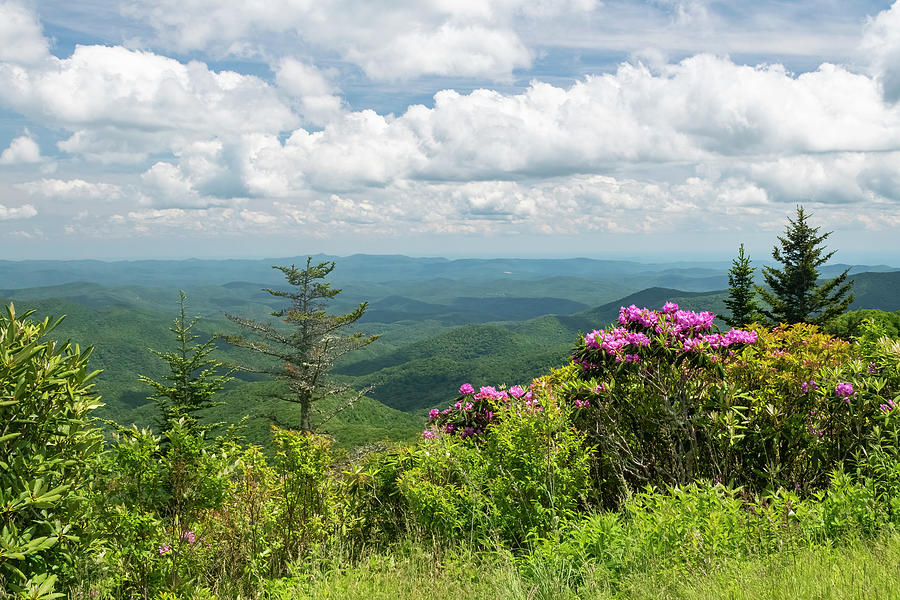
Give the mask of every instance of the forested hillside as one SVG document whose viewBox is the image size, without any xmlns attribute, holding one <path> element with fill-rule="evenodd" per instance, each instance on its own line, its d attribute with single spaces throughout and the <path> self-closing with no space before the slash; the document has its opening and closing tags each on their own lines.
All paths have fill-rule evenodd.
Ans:
<svg viewBox="0 0 900 600">
<path fill-rule="evenodd" d="M 345 310 L 363 300 L 370 305 L 359 325 L 361 332 L 382 334 L 377 342 L 348 357 L 334 370 L 337 377 L 358 387 L 373 386 L 367 404 L 334 418 L 327 427 L 353 444 L 389 437 L 404 438 L 413 434 L 425 411 L 446 401 L 448 391 L 465 379 L 477 385 L 518 384 L 564 362 L 577 335 L 614 321 L 622 305 L 658 306 L 670 299 L 689 309 L 724 313 L 725 267 L 683 264 L 653 265 L 615 261 L 448 260 L 356 255 L 342 259 L 333 275 L 344 291 L 335 299 L 334 310 Z M 196 332 L 205 338 L 235 330 L 225 313 L 265 319 L 280 303 L 261 288 L 279 284 L 271 261 L 142 261 L 123 263 L 38 261 L 0 262 L 4 275 L 0 297 L 42 314 L 69 315 L 58 330 L 64 336 L 96 347 L 91 366 L 104 371 L 97 384 L 106 405 L 99 414 L 119 422 L 150 424 L 149 390 L 137 381 L 137 374 L 158 378 L 164 366 L 147 350 L 164 349 L 172 342 L 168 328 L 177 311 L 177 289 L 186 289 L 189 313 L 201 316 Z M 272 414 L 283 418 L 287 410 L 274 395 L 279 392 L 254 374 L 240 372 L 224 394 L 225 406 L 213 410 L 212 418 L 229 422 L 247 414 L 250 439 L 264 442 Z M 856 299 L 852 308 L 900 310 L 900 273 L 882 265 L 854 275 Z M 226 362 L 246 364 L 257 359 L 220 343 L 217 357 Z M 94 281 L 35 286 L 26 285 L 82 277 Z M 848 266 L 826 267 L 822 273 L 838 273 Z M 679 282 L 683 287 L 659 287 L 661 282 Z"/>
</svg>

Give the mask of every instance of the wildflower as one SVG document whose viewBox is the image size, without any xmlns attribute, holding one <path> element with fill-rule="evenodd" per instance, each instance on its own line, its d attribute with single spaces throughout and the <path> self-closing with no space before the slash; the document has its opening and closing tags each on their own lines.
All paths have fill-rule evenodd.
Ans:
<svg viewBox="0 0 900 600">
<path fill-rule="evenodd" d="M 855 394 L 853 386 L 849 383 L 844 382 L 837 385 L 835 389 L 835 395 L 840 398 L 843 398 L 845 402 L 850 402 L 849 398 Z"/>
<path fill-rule="evenodd" d="M 188 531 L 182 532 L 181 539 L 186 541 L 192 545 L 196 542 L 196 537 L 194 531 Z"/>
<path fill-rule="evenodd" d="M 440 415 L 440 411 L 437 408 L 433 409 L 429 412 L 429 419 L 433 421 L 434 420 Z"/>
<path fill-rule="evenodd" d="M 423 438 L 428 439 L 432 439 L 436 437 L 436 434 L 432 431 L 428 429 L 427 429 L 422 432 L 422 434 Z"/>
<path fill-rule="evenodd" d="M 171 547 L 167 543 L 163 543 L 162 545 L 158 547 L 158 551 L 160 555 L 163 555 L 168 553 L 171 551 Z"/>
<path fill-rule="evenodd" d="M 474 394 L 474 387 L 469 383 L 465 383 L 460 386 L 459 390 L 460 394 L 465 395 Z"/>
<path fill-rule="evenodd" d="M 514 385 L 509 389 L 509 393 L 515 398 L 521 398 L 525 393 L 524 389 L 518 385 Z"/>
<path fill-rule="evenodd" d="M 870 362 L 868 365 L 867 370 L 869 374 L 877 374 L 878 372 L 877 364 L 874 362 Z"/>
<path fill-rule="evenodd" d="M 577 408 L 582 409 L 580 408 L 585 408 L 589 406 L 589 401 L 587 400 L 576 399 L 574 403 Z"/>
</svg>

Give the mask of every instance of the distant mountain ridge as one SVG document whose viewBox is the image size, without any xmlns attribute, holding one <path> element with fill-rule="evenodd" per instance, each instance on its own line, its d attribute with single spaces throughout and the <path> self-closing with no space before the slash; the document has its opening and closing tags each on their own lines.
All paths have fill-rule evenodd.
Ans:
<svg viewBox="0 0 900 600">
<path fill-rule="evenodd" d="M 362 255 L 340 260 L 334 274 L 343 271 L 346 278 L 335 283 L 344 290 L 329 307 L 333 312 L 348 310 L 361 301 L 369 301 L 369 312 L 357 325 L 365 333 L 383 333 L 381 340 L 350 356 L 335 368 L 335 377 L 358 387 L 374 385 L 371 397 L 381 404 L 370 404 L 363 413 L 381 416 L 378 427 L 342 420 L 334 424 L 348 439 L 363 440 L 391 429 L 390 422 L 405 436 L 416 422 L 392 409 L 418 413 L 447 401 L 462 382 L 483 385 L 522 383 L 565 363 L 577 335 L 614 323 L 621 306 L 633 304 L 655 308 L 671 300 L 686 308 L 724 313 L 727 294 L 727 265 L 718 270 L 702 265 L 642 265 L 640 270 L 621 272 L 628 262 L 575 259 L 561 261 L 420 259 Z M 102 414 L 127 423 L 130 419 L 148 425 L 147 389 L 138 382 L 137 374 L 159 377 L 161 366 L 147 349 L 167 349 L 173 341 L 168 330 L 177 308 L 178 288 L 183 287 L 188 293 L 188 313 L 202 316 L 196 331 L 204 338 L 233 328 L 225 313 L 266 320 L 282 303 L 260 288 L 282 286 L 284 280 L 265 261 L 150 261 L 141 265 L 117 262 L 105 276 L 115 276 L 119 268 L 136 267 L 129 275 L 142 283 L 65 282 L 17 289 L 8 278 L 0 279 L 0 299 L 14 299 L 20 312 L 35 307 L 39 316 L 69 314 L 58 335 L 96 346 L 92 367 L 105 369 L 97 383 L 107 405 Z M 265 411 L 282 412 L 290 408 L 257 396 L 265 387 L 256 375 L 246 374 L 228 391 L 222 416 L 230 419 L 243 411 L 252 414 L 254 435 L 263 436 L 267 430 Z M 900 270 L 883 266 L 883 270 L 853 273 L 856 299 L 851 308 L 900 309 Z M 74 263 L 42 261 L 36 280 L 56 275 Z M 242 364 L 258 359 L 227 346 L 219 350 L 221 359 Z M 848 267 L 830 264 L 824 271 L 833 276 Z M 173 279 L 197 276 L 183 285 L 173 285 Z M 92 261 L 76 261 L 83 269 L 90 269 Z M 505 272 L 518 267 L 519 278 Z M 0 261 L 0 273 L 12 263 Z"/>
<path fill-rule="evenodd" d="M 699 262 L 645 263 L 633 261 L 579 258 L 563 259 L 471 259 L 417 258 L 398 255 L 369 255 L 359 254 L 343 257 L 316 254 L 314 260 L 335 260 L 339 267 L 334 271 L 335 281 L 408 281 L 439 278 L 458 280 L 529 280 L 560 276 L 594 279 L 620 278 L 659 272 L 670 279 L 655 284 L 671 287 L 679 282 L 721 278 L 731 265 L 728 261 Z M 20 289 L 84 281 L 106 285 L 182 286 L 191 285 L 219 285 L 234 281 L 252 281 L 270 285 L 281 281 L 281 273 L 272 269 L 273 265 L 301 264 L 307 260 L 305 256 L 262 259 L 240 259 L 218 260 L 207 259 L 112 261 L 85 260 L 63 261 L 0 261 L 0 289 Z M 899 269 L 884 265 L 856 265 L 851 267 L 851 273 L 893 271 Z M 833 277 L 849 265 L 829 265 L 821 269 L 824 277 Z"/>
</svg>

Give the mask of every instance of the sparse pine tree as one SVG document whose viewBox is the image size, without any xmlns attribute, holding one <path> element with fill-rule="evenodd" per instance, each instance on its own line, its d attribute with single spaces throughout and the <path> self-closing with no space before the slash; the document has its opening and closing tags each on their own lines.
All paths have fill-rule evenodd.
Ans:
<svg viewBox="0 0 900 600">
<path fill-rule="evenodd" d="M 795 219 L 790 219 L 784 237 L 778 236 L 779 244 L 773 247 L 773 258 L 784 266 L 780 269 L 763 266 L 763 276 L 768 289 L 757 286 L 757 291 L 770 308 L 760 310 L 773 324 L 806 322 L 819 325 L 825 324 L 848 309 L 854 298 L 851 292 L 853 280 L 847 281 L 848 269 L 835 278 L 818 284 L 820 266 L 832 257 L 835 251 L 826 252 L 822 242 L 830 236 L 831 232 L 819 234 L 819 227 L 811 227 L 807 222 L 809 215 L 798 205 Z"/>
<path fill-rule="evenodd" d="M 753 280 L 754 269 L 751 265 L 750 257 L 745 254 L 744 245 L 741 243 L 737 259 L 733 260 L 728 276 L 729 290 L 729 297 L 724 301 L 731 314 L 729 318 L 723 317 L 726 323 L 732 327 L 739 328 L 759 320 L 761 315 L 756 300 L 756 291 Z"/>
<path fill-rule="evenodd" d="M 199 336 L 193 335 L 191 331 L 199 318 L 187 319 L 185 312 L 186 294 L 180 290 L 179 315 L 169 329 L 175 336 L 177 345 L 175 351 L 163 352 L 153 349 L 149 351 L 168 363 L 169 373 L 159 382 L 143 375 L 139 376 L 140 381 L 152 387 L 154 391 L 150 397 L 158 404 L 160 432 L 166 435 L 176 420 L 183 419 L 191 430 L 200 431 L 207 429 L 198 425 L 197 411 L 222 404 L 212 400 L 212 396 L 232 380 L 235 369 L 227 369 L 223 363 L 208 357 L 215 349 L 214 338 L 203 344 L 195 343 Z"/>
<path fill-rule="evenodd" d="M 366 311 L 367 303 L 361 303 L 355 310 L 343 315 L 328 314 L 323 306 L 342 290 L 331 288 L 330 282 L 321 282 L 335 267 L 335 262 L 324 262 L 313 265 L 309 256 L 304 269 L 278 266 L 272 267 L 283 272 L 287 281 L 293 289 L 289 291 L 265 289 L 269 294 L 289 300 L 289 307 L 271 314 L 287 323 L 289 330 L 255 320 L 229 315 L 225 315 L 247 331 L 250 337 L 235 335 L 222 336 L 228 343 L 255 351 L 276 361 L 277 365 L 261 370 L 287 382 L 290 392 L 288 399 L 300 405 L 300 430 L 312 431 L 311 418 L 312 404 L 319 399 L 349 390 L 349 386 L 338 386 L 327 380 L 327 373 L 337 359 L 372 342 L 379 337 L 356 333 L 348 335 L 341 333 L 343 329 L 359 320 Z"/>
</svg>

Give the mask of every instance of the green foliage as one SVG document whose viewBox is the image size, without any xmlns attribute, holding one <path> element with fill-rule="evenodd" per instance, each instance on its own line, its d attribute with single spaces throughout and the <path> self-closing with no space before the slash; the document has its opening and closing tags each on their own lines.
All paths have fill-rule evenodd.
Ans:
<svg viewBox="0 0 900 600">
<path fill-rule="evenodd" d="M 94 534 L 103 540 L 106 549 L 89 563 L 92 571 L 107 574 L 99 581 L 115 598 L 146 597 L 154 591 L 168 590 L 173 593 L 193 589 L 202 581 L 208 559 L 208 548 L 201 525 L 206 514 L 221 507 L 225 501 L 234 467 L 233 450 L 226 446 L 219 447 L 209 444 L 186 420 L 171 422 L 167 447 L 161 448 L 159 438 L 147 430 L 121 428 L 114 443 L 101 459 L 96 474 L 100 484 L 95 487 L 91 517 Z"/>
<path fill-rule="evenodd" d="M 722 478 L 725 467 L 721 459 L 722 440 L 715 424 L 714 408 L 722 402 L 722 378 L 720 366 L 709 357 L 694 353 L 679 353 L 674 349 L 660 347 L 640 361 L 638 368 L 629 368 L 624 362 L 611 365 L 601 378 L 575 364 L 554 371 L 546 380 L 566 402 L 586 405 L 575 416 L 574 423 L 597 449 L 592 461 L 593 491 L 601 505 L 609 507 L 618 505 L 630 491 L 647 485 L 686 484 L 698 478 Z"/>
<path fill-rule="evenodd" d="M 874 323 L 883 328 L 883 335 L 895 338 L 900 336 L 900 311 L 890 312 L 874 309 L 860 309 L 843 313 L 828 323 L 823 329 L 828 333 L 846 340 L 849 340 L 862 334 L 864 322 L 868 321 Z"/>
<path fill-rule="evenodd" d="M 447 435 L 423 441 L 408 453 L 396 478 L 399 496 L 408 508 L 405 517 L 429 534 L 443 540 L 467 540 L 476 544 L 495 539 L 510 547 L 519 548 L 535 537 L 545 535 L 576 514 L 576 510 L 585 500 L 588 490 L 588 450 L 584 443 L 584 436 L 572 429 L 569 409 L 555 401 L 549 388 L 540 393 L 541 405 L 514 400 L 506 406 L 498 407 L 497 422 L 475 441 L 455 441 Z"/>
<path fill-rule="evenodd" d="M 770 307 L 760 310 L 774 324 L 807 322 L 822 325 L 846 311 L 854 299 L 851 289 L 853 282 L 847 280 L 848 269 L 835 278 L 818 284 L 820 266 L 832 257 L 835 251 L 827 252 L 820 244 L 830 236 L 830 232 L 818 236 L 819 227 L 810 227 L 807 223 L 807 215 L 801 206 L 797 206 L 796 219 L 790 219 L 784 237 L 778 236 L 779 244 L 773 248 L 773 258 L 784 266 L 780 269 L 764 266 L 763 271 L 764 280 L 769 289 L 756 287 L 762 298 Z"/>
<path fill-rule="evenodd" d="M 275 545 L 275 559 L 281 568 L 305 555 L 316 544 L 322 541 L 332 530 L 335 524 L 336 487 L 330 469 L 332 460 L 330 439 L 307 432 L 296 432 L 275 427 L 273 431 L 276 453 L 274 470 L 277 479 L 276 496 L 277 501 L 275 515 L 279 537 Z"/>
<path fill-rule="evenodd" d="M 45 338 L 59 323 L 48 318 L 41 321 L 29 321 L 30 312 L 18 316 L 11 303 L 0 318 L 0 516 L 0 589 L 20 592 L 34 598 L 54 598 L 56 582 L 70 575 L 72 565 L 87 548 L 81 537 L 83 492 L 89 483 L 89 466 L 94 454 L 100 449 L 102 438 L 90 418 L 90 412 L 98 406 L 91 381 L 97 373 L 87 372 L 87 362 L 91 352 L 69 344 L 58 344 Z"/>
<path fill-rule="evenodd" d="M 759 308 L 755 300 L 756 292 L 753 280 L 754 269 L 751 265 L 750 257 L 745 254 L 744 247 L 742 243 L 739 249 L 738 257 L 732 261 L 732 266 L 728 273 L 729 295 L 724 303 L 730 312 L 730 317 L 723 317 L 724 321 L 732 327 L 740 328 L 760 320 Z"/>
<path fill-rule="evenodd" d="M 151 398 L 156 401 L 159 412 L 158 425 L 162 434 L 166 435 L 175 421 L 182 420 L 190 429 L 198 429 L 197 412 L 222 404 L 212 400 L 212 396 L 233 379 L 234 368 L 223 372 L 223 363 L 208 358 L 215 348 L 212 338 L 203 344 L 195 343 L 199 336 L 193 335 L 192 330 L 199 317 L 188 320 L 185 314 L 185 293 L 180 291 L 179 314 L 170 330 L 175 336 L 177 344 L 176 351 L 163 352 L 150 349 L 152 353 L 168 364 L 169 372 L 161 383 L 143 375 L 138 378 L 154 390 Z"/>
<path fill-rule="evenodd" d="M 820 332 L 812 325 L 798 324 L 760 332 L 758 342 L 746 348 L 726 366 L 728 380 L 737 392 L 732 394 L 732 421 L 737 432 L 729 446 L 734 481 L 759 488 L 796 487 L 806 490 L 824 486 L 830 471 L 840 463 L 871 447 L 869 439 L 878 423 L 885 416 L 881 407 L 900 393 L 900 378 L 897 370 L 898 356 L 888 353 L 864 358 L 870 351 L 859 340 L 853 345 Z M 854 393 L 846 397 L 837 394 L 838 385 L 851 384 Z"/>
<path fill-rule="evenodd" d="M 343 315 L 328 314 L 324 309 L 324 303 L 338 294 L 341 290 L 331 288 L 329 282 L 321 282 L 334 268 L 334 262 L 325 262 L 313 265 L 309 256 L 305 269 L 298 269 L 293 265 L 289 267 L 273 267 L 283 272 L 288 283 L 296 291 L 263 290 L 276 297 L 288 299 L 288 308 L 273 312 L 272 316 L 280 317 L 292 329 L 290 334 L 271 325 L 250 319 L 226 315 L 252 336 L 228 335 L 222 337 L 230 344 L 252 350 L 277 362 L 277 366 L 264 371 L 275 375 L 289 384 L 292 400 L 300 405 L 300 429 L 311 432 L 311 405 L 317 398 L 346 391 L 346 387 L 338 387 L 325 381 L 328 371 L 337 359 L 374 341 L 378 336 L 365 336 L 361 332 L 345 336 L 338 335 L 341 330 L 359 320 L 365 314 L 367 303 L 362 303 L 354 310 Z"/>
</svg>

